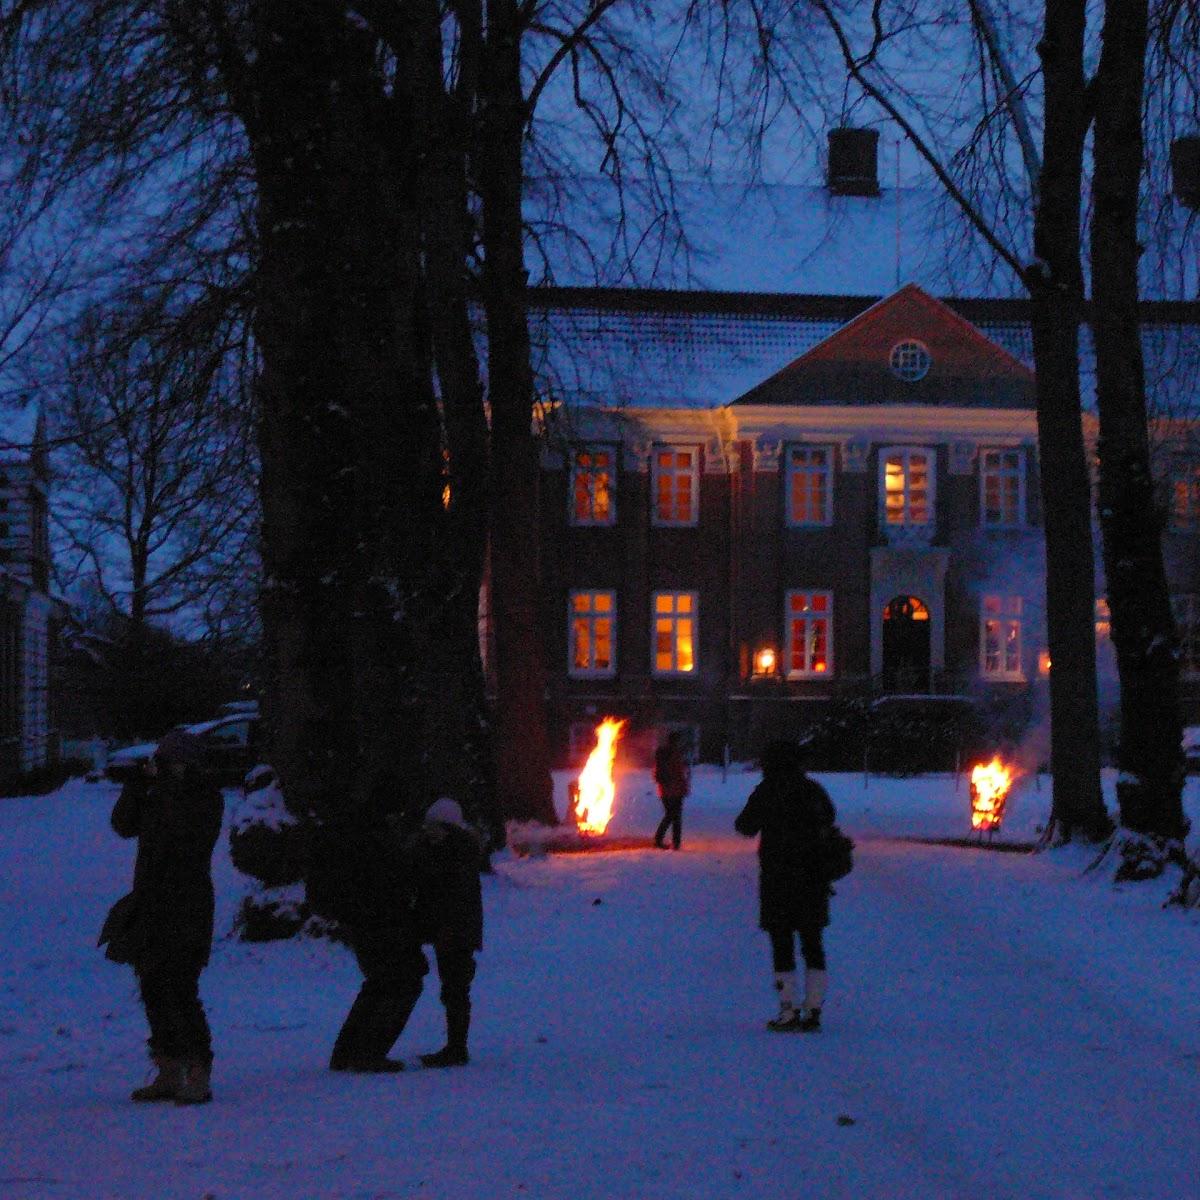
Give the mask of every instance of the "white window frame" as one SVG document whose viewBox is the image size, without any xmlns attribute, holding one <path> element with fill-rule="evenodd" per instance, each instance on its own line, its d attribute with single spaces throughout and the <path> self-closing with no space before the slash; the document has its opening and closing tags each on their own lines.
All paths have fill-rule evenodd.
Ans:
<svg viewBox="0 0 1200 1200">
<path fill-rule="evenodd" d="M 787 679 L 828 679 L 833 677 L 835 668 L 834 649 L 834 599 L 832 591 L 822 589 L 794 588 L 787 591 L 784 597 L 784 649 L 783 672 Z M 825 670 L 813 669 L 813 625 L 818 621 L 823 621 L 825 626 Z M 805 665 L 799 668 L 793 668 L 794 624 L 796 620 L 803 621 L 805 628 L 805 643 L 802 658 Z M 793 613 L 793 598 L 797 596 L 807 597 L 806 608 L 799 613 Z M 815 597 L 823 597 L 826 604 L 823 610 L 811 607 Z"/>
<path fill-rule="evenodd" d="M 695 444 L 675 444 L 663 442 L 653 444 L 651 452 L 651 524 L 657 527 L 688 527 L 697 525 L 699 516 L 700 467 L 700 446 Z M 659 482 L 665 476 L 672 481 L 671 511 L 674 511 L 675 503 L 674 481 L 685 474 L 690 480 L 690 507 L 687 519 L 661 516 L 659 505 Z M 660 465 L 659 456 L 664 454 L 675 455 L 687 452 L 691 455 L 691 468 L 682 468 L 673 463 L 666 467 Z"/>
<path fill-rule="evenodd" d="M 1170 600 L 1179 638 L 1180 657 L 1179 662 L 1180 677 L 1188 679 L 1200 678 L 1200 595 L 1193 593 L 1171 594 Z M 1189 642 L 1195 647 L 1196 653 L 1191 655 L 1188 651 Z M 1188 630 L 1195 631 L 1190 638 Z"/>
<path fill-rule="evenodd" d="M 570 473 L 568 493 L 568 516 L 570 525 L 582 527 L 607 527 L 615 525 L 617 518 L 617 467 L 620 447 L 609 443 L 589 443 L 572 446 L 570 456 Z M 607 515 L 602 518 L 579 516 L 576 506 L 576 492 L 581 473 L 579 460 L 582 455 L 594 455 L 602 452 L 609 456 L 608 485 L 609 506 Z M 595 482 L 588 482 L 589 512 L 595 513 Z M 589 468 L 588 476 L 595 473 Z"/>
<path fill-rule="evenodd" d="M 651 673 L 657 677 L 694 678 L 699 675 L 699 654 L 698 595 L 697 591 L 677 590 L 662 590 L 651 593 Z M 658 622 L 663 619 L 671 622 L 671 658 L 673 665 L 679 661 L 679 620 L 691 620 L 692 664 L 690 669 L 682 669 L 677 666 L 663 668 L 658 665 Z M 661 597 L 672 597 L 674 602 L 670 613 L 659 612 L 658 603 Z M 690 608 L 681 611 L 677 606 L 679 598 L 688 598 Z"/>
<path fill-rule="evenodd" d="M 980 450 L 979 492 L 980 524 L 981 528 L 999 530 L 1024 528 L 1027 522 L 1026 511 L 1026 463 L 1024 447 L 985 447 Z M 1000 520 L 988 520 L 987 490 L 989 479 L 995 479 L 1003 501 L 1006 480 L 1016 480 L 1016 510 L 1012 520 L 1005 519 L 1002 504 Z M 1010 468 L 1003 464 L 1004 455 L 1016 455 L 1016 466 Z M 989 456 L 996 456 L 994 466 L 988 462 Z"/>
<path fill-rule="evenodd" d="M 810 528 L 832 525 L 834 476 L 834 446 L 793 442 L 786 447 L 785 495 L 786 513 L 786 525 L 791 528 Z M 801 478 L 806 483 L 813 478 L 824 478 L 824 495 L 823 512 L 817 520 L 799 520 L 795 518 L 794 489 Z M 796 456 L 820 452 L 826 456 L 823 468 L 814 466 L 810 463 L 796 463 Z"/>
<path fill-rule="evenodd" d="M 916 383 L 925 378 L 934 362 L 926 344 L 915 338 L 907 337 L 894 344 L 889 352 L 888 361 L 889 369 L 896 378 L 907 383 Z"/>
<path fill-rule="evenodd" d="M 617 659 L 617 623 L 618 619 L 617 596 L 615 590 L 599 588 L 595 589 L 572 589 L 568 596 L 568 674 L 575 678 L 610 678 L 616 675 Z M 588 621 L 591 651 L 588 662 L 594 662 L 596 641 L 594 631 L 596 620 L 608 619 L 610 623 L 609 637 L 610 661 L 606 668 L 576 666 L 576 651 L 577 647 L 576 622 L 580 620 Z M 610 597 L 610 608 L 608 612 L 597 611 L 594 598 L 589 609 L 581 612 L 576 607 L 576 598 L 606 596 Z"/>
<path fill-rule="evenodd" d="M 980 673 L 982 678 L 991 681 L 1024 681 L 1024 598 L 1014 594 L 989 593 L 980 598 L 979 650 Z M 998 626 L 998 647 L 999 665 L 995 668 L 988 668 L 988 626 L 990 622 Z M 1016 666 L 1008 666 L 1009 634 L 1016 629 Z"/>
<path fill-rule="evenodd" d="M 898 445 L 881 448 L 879 455 L 878 478 L 880 523 L 884 530 L 934 531 L 936 525 L 937 475 L 937 452 L 934 446 Z M 928 467 L 927 505 L 928 519 L 920 523 L 909 518 L 910 502 L 909 497 L 911 473 L 911 460 L 918 455 L 924 456 Z M 904 491 L 903 520 L 894 523 L 888 521 L 886 478 L 889 458 L 901 458 L 903 465 Z"/>
</svg>

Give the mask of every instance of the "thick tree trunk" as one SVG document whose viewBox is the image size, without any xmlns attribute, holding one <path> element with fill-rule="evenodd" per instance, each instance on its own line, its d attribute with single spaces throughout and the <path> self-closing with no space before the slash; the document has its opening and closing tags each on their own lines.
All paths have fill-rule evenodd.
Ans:
<svg viewBox="0 0 1200 1200">
<path fill-rule="evenodd" d="M 263 0 L 256 8 L 256 56 L 242 104 L 258 186 L 258 295 L 256 337 L 263 364 L 260 392 L 264 577 L 262 607 L 269 660 L 267 699 L 272 759 L 292 811 L 333 810 L 379 798 L 399 802 L 403 783 L 422 793 L 420 697 L 412 695 L 413 614 L 427 604 L 440 492 L 437 416 L 416 335 L 415 197 L 395 186 L 405 175 L 403 95 L 386 107 L 374 68 L 374 43 L 344 20 L 336 5 L 292 0 Z"/>
<path fill-rule="evenodd" d="M 1097 838 L 1107 833 L 1110 825 L 1103 802 L 1099 774 L 1099 741 L 1094 622 L 1094 559 L 1091 530 L 1091 499 L 1081 415 L 1078 351 L 1078 333 L 1082 293 L 1080 217 L 1083 143 L 1087 126 L 1083 66 L 1084 0 L 1047 0 L 1044 37 L 1039 46 L 1045 85 L 1045 124 L 1034 228 L 1035 262 L 1028 273 L 1031 298 L 1046 555 L 1047 629 L 1050 654 L 1051 764 L 1053 779 L 1052 823 L 1057 836 Z"/>
<path fill-rule="evenodd" d="M 1138 304 L 1138 203 L 1143 164 L 1142 121 L 1147 24 L 1146 0 L 1109 0 L 1105 9 L 1101 59 L 1095 82 L 1094 182 L 1090 242 L 1099 421 L 1099 507 L 1112 634 L 1120 683 L 1119 798 L 1121 825 L 1138 832 L 1180 839 L 1186 831 L 1181 799 L 1184 771 L 1181 743 L 1177 640 L 1162 552 L 1161 525 L 1151 468 Z"/>
<path fill-rule="evenodd" d="M 495 633 L 497 783 L 503 811 L 508 818 L 555 824 L 547 730 L 545 645 L 541 601 L 539 486 L 539 450 L 532 429 L 534 390 L 525 299 L 527 277 L 523 260 L 523 151 L 526 117 L 520 74 L 521 19 L 516 0 L 487 0 L 483 120 L 478 163 L 483 216 L 484 294 L 488 341 L 488 382 L 492 427 L 491 591 Z"/>
<path fill-rule="evenodd" d="M 427 285 L 424 291 L 440 396 L 445 448 L 445 472 L 439 553 L 444 597 L 422 642 L 428 690 L 435 709 L 427 723 L 428 770 L 440 789 L 460 799 L 480 824 L 490 830 L 493 844 L 502 846 L 504 826 L 496 793 L 491 720 L 487 711 L 479 632 L 479 604 L 488 534 L 489 436 L 477 354 L 470 321 L 468 267 L 473 247 L 466 172 L 472 137 L 472 103 L 478 87 L 478 61 L 481 50 L 480 15 L 477 0 L 464 0 L 455 6 L 460 22 L 458 74 L 452 92 L 446 89 L 440 5 L 434 0 L 417 0 L 412 7 L 416 46 L 412 77 L 423 142 L 421 153 L 422 237 Z"/>
</svg>

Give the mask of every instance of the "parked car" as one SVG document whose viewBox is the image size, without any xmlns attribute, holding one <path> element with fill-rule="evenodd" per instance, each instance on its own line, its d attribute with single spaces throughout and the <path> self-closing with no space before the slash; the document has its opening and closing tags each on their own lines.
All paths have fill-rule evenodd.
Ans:
<svg viewBox="0 0 1200 1200">
<path fill-rule="evenodd" d="M 231 713 L 208 721 L 176 727 L 198 737 L 203 747 L 205 770 L 215 782 L 222 786 L 233 786 L 242 782 L 246 774 L 258 761 L 260 722 L 257 711 Z M 105 768 L 106 778 L 122 784 L 138 774 L 157 749 L 158 742 L 148 742 L 122 748 L 109 754 Z"/>
</svg>

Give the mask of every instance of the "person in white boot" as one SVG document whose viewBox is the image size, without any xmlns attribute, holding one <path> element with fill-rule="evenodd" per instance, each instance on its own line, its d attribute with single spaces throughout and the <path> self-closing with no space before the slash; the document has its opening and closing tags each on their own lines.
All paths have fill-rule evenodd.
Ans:
<svg viewBox="0 0 1200 1200">
<path fill-rule="evenodd" d="M 780 1013 L 766 1023 L 774 1032 L 814 1032 L 819 1030 L 827 979 L 823 932 L 829 921 L 830 882 L 822 848 L 837 816 L 828 792 L 805 773 L 801 749 L 793 742 L 781 740 L 769 743 L 762 755 L 763 778 L 734 822 L 736 831 L 745 836 L 760 836 L 760 927 L 769 933 Z M 795 938 L 798 934 L 805 968 L 804 994 L 797 1000 Z"/>
</svg>

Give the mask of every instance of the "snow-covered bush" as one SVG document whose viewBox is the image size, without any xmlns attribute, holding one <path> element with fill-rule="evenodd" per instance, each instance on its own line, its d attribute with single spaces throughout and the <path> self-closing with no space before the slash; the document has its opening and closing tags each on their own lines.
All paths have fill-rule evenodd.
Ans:
<svg viewBox="0 0 1200 1200">
<path fill-rule="evenodd" d="M 287 810 L 275 773 L 270 767 L 261 766 L 248 773 L 245 792 L 235 808 L 230 834 L 231 858 L 236 868 L 271 889 L 298 883 L 303 877 L 307 835 L 307 827 Z"/>
<path fill-rule="evenodd" d="M 245 790 L 234 811 L 229 837 L 231 858 L 236 868 L 256 882 L 241 903 L 234 930 L 243 941 L 263 941 L 292 937 L 306 927 L 311 918 L 304 900 L 303 878 L 308 834 L 307 826 L 286 808 L 276 775 L 270 767 L 260 765 L 247 774 Z M 324 928 L 311 930 L 315 933 L 324 932 Z"/>
</svg>

